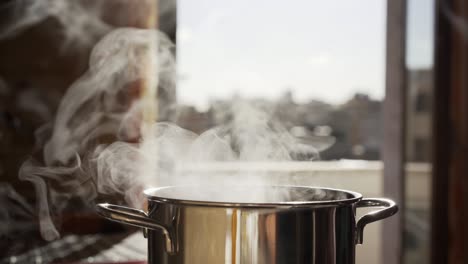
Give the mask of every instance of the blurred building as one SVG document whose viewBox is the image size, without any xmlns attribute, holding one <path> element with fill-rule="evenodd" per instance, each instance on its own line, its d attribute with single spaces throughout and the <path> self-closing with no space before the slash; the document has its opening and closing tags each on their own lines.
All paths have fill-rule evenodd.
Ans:
<svg viewBox="0 0 468 264">
<path fill-rule="evenodd" d="M 406 143 L 407 160 L 417 162 L 426 162 L 430 160 L 431 146 L 431 122 L 433 81 L 432 83 L 433 74 L 431 69 L 420 69 L 416 70 L 410 70 L 408 74 L 407 119 L 407 145 Z"/>
<path fill-rule="evenodd" d="M 336 137 L 336 143 L 323 153 L 322 157 L 327 160 L 332 159 L 353 159 L 376 160 L 380 159 L 380 143 L 382 140 L 381 126 L 382 106 L 382 102 L 378 100 L 374 100 L 365 94 L 357 93 L 344 104 L 336 107 L 333 111 L 329 113 L 326 123 L 332 128 L 332 135 Z"/>
<path fill-rule="evenodd" d="M 194 132 L 199 134 L 205 131 L 214 126 L 214 119 L 211 111 L 202 112 L 198 111 L 195 107 L 187 105 L 178 105 L 177 107 L 176 120 L 177 124 L 183 128 Z"/>
<path fill-rule="evenodd" d="M 354 159 L 375 160 L 380 159 L 380 144 L 382 140 L 381 126 L 382 102 L 378 100 L 374 100 L 367 95 L 358 93 L 341 105 L 332 105 L 322 101 L 314 100 L 304 103 L 295 102 L 292 93 L 288 91 L 276 100 L 256 99 L 248 100 L 248 103 L 254 105 L 269 114 L 302 143 L 313 147 L 319 151 L 322 160 Z M 208 111 L 199 111 L 191 106 L 178 106 L 176 122 L 180 126 L 195 132 L 200 133 L 216 125 L 224 125 L 232 119 L 232 114 L 229 110 L 231 106 L 238 98 L 229 98 L 231 99 L 213 101 Z"/>
</svg>

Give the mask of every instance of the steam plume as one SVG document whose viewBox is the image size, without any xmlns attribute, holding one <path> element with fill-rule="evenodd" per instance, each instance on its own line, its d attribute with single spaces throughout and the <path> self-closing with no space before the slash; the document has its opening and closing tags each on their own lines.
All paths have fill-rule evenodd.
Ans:
<svg viewBox="0 0 468 264">
<path fill-rule="evenodd" d="M 99 194 L 122 194 L 127 203 L 139 208 L 144 203 L 140 193 L 146 187 L 187 184 L 207 184 L 186 170 L 195 164 L 204 162 L 261 161 L 311 160 L 318 158 L 317 152 L 311 147 L 299 144 L 278 121 L 268 113 L 274 112 L 257 102 L 249 102 L 239 99 L 231 104 L 221 105 L 220 125 L 199 135 L 168 122 L 157 122 L 156 117 L 146 112 L 156 105 L 156 92 L 161 93 L 175 88 L 175 64 L 173 56 L 174 46 L 165 35 L 157 31 L 128 28 L 121 28 L 110 32 L 96 45 L 91 54 L 88 71 L 69 88 L 61 101 L 53 124 L 46 125 L 37 132 L 40 154 L 28 159 L 20 169 L 19 178 L 35 185 L 41 232 L 46 240 L 58 239 L 59 235 L 53 216 L 65 209 L 72 198 L 80 198 L 84 204 L 91 205 Z M 63 10 L 74 10 L 73 1 L 42 0 L 37 2 L 27 1 L 26 10 L 35 10 L 38 14 L 12 26 L 8 32 L 17 32 L 47 16 L 54 15 L 61 19 L 76 19 L 76 13 L 70 14 Z M 265 185 L 269 183 L 252 176 L 243 185 Z M 221 179 L 223 184 L 239 184 L 235 176 Z M 163 113 L 172 105 L 161 107 Z M 44 8 L 45 2 L 54 8 Z M 77 29 L 87 28 L 83 23 Z M 76 31 L 70 30 L 72 36 Z M 74 24 L 68 21 L 64 24 Z"/>
<path fill-rule="evenodd" d="M 96 191 L 121 193 L 129 183 L 128 180 L 135 174 L 126 174 L 123 179 L 113 174 L 110 180 L 92 178 L 95 174 L 91 164 L 85 159 L 86 166 L 82 166 L 81 158 L 97 145 L 100 140 L 105 142 L 106 138 L 123 141 L 133 141 L 138 140 L 139 132 L 138 120 L 141 120 L 143 102 L 137 99 L 141 88 L 140 84 L 147 76 L 145 65 L 141 63 L 145 58 L 159 55 L 150 53 L 156 41 L 161 43 L 159 61 L 162 75 L 172 72 L 164 69 L 168 67 L 173 67 L 173 58 L 168 56 L 172 44 L 166 38 L 163 34 L 152 30 L 144 30 L 124 28 L 115 30 L 109 34 L 93 49 L 90 59 L 89 70 L 68 89 L 59 106 L 50 138 L 46 142 L 43 150 L 42 161 L 32 158 L 24 163 L 20 171 L 20 179 L 32 182 L 36 189 L 41 231 L 44 238 L 50 240 L 57 238 L 59 234 L 50 216 L 51 212 L 49 205 L 53 205 L 54 211 L 59 211 L 66 206 L 66 202 L 72 197 L 79 197 L 89 204 L 97 194 Z M 100 157 L 104 157 L 112 148 L 100 153 Z M 98 167 L 98 172 L 103 171 L 102 167 Z M 96 188 L 96 181 L 101 187 Z M 160 79 L 167 79 L 163 75 Z M 98 151 L 103 148 L 99 146 Z"/>
<path fill-rule="evenodd" d="M 94 38 L 111 29 L 111 27 L 100 19 L 101 15 L 101 5 L 102 1 L 79 1 L 75 0 L 71 1 L 55 0 L 17 0 L 8 2 L 10 15 L 8 20 L 4 22 L 0 31 L 0 38 L 9 38 L 15 36 L 49 18 L 54 18 L 61 28 L 60 32 L 66 44 L 74 43 L 89 44 Z"/>
<path fill-rule="evenodd" d="M 209 180 L 199 178 L 197 174 L 190 171 L 198 164 L 204 164 L 212 162 L 257 161 L 286 161 L 295 160 L 299 157 L 309 160 L 318 159 L 318 152 L 312 147 L 299 144 L 272 116 L 268 115 L 266 110 L 254 103 L 243 100 L 238 100 L 224 108 L 223 125 L 217 126 L 199 135 L 168 122 L 153 123 L 151 130 L 153 134 L 145 136 L 138 145 L 116 142 L 112 144 L 96 156 L 96 160 L 98 168 L 99 189 L 104 190 L 113 185 L 114 179 L 127 179 L 125 186 L 130 186 L 134 183 L 145 188 L 158 186 L 187 185 L 193 184 L 202 185 L 217 184 Z M 243 185 L 267 185 L 271 183 L 255 174 L 247 178 L 243 177 Z M 245 174 L 250 172 L 243 171 L 235 173 L 231 176 L 221 177 L 217 183 L 224 185 L 239 185 L 238 177 L 235 176 L 240 173 Z M 147 164 L 157 164 L 156 170 Z M 137 205 L 143 202 L 137 200 Z M 136 197 L 134 192 L 131 197 Z"/>
</svg>

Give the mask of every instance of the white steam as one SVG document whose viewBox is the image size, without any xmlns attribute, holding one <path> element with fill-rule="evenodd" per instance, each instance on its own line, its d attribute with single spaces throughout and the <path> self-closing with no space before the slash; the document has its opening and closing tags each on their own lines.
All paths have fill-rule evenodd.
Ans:
<svg viewBox="0 0 468 264">
<path fill-rule="evenodd" d="M 77 153 L 82 153 L 87 149 L 87 145 L 103 135 L 115 135 L 120 140 L 132 140 L 131 136 L 135 136 L 134 130 L 140 127 L 132 127 L 134 122 L 128 122 L 122 123 L 123 118 L 127 121 L 138 119 L 140 105 L 136 101 L 141 94 L 139 82 L 146 78 L 145 64 L 141 63 L 148 56 L 154 56 L 147 53 L 151 44 L 157 41 L 157 33 L 153 31 L 132 29 L 118 29 L 107 35 L 93 50 L 90 57 L 89 70 L 67 90 L 58 109 L 52 136 L 45 146 L 44 157 L 47 165 L 51 165 L 55 162 L 65 163 Z"/>
<path fill-rule="evenodd" d="M 58 239 L 59 235 L 53 216 L 65 209 L 72 198 L 80 198 L 84 204 L 91 205 L 99 194 L 122 194 L 127 203 L 136 207 L 143 207 L 142 190 L 149 187 L 194 184 L 201 185 L 214 183 L 201 180 L 189 171 L 194 165 L 209 162 L 311 160 L 319 156 L 313 147 L 299 144 L 275 118 L 269 114 L 275 112 L 259 103 L 238 100 L 217 109 L 219 125 L 199 135 L 168 122 L 157 123 L 156 117 L 147 111 L 156 105 L 156 90 L 161 94 L 175 88 L 175 64 L 173 54 L 174 46 L 165 35 L 156 31 L 131 28 L 121 28 L 113 31 L 107 35 L 96 45 L 91 54 L 88 71 L 71 86 L 63 97 L 53 124 L 46 125 L 37 131 L 40 153 L 26 161 L 20 169 L 19 178 L 35 185 L 41 232 L 46 240 Z M 51 13 L 60 19 L 74 19 L 81 14 L 79 9 L 74 9 L 72 1 L 27 1 L 30 5 L 27 10 L 35 10 L 38 14 L 12 27 L 9 32 L 18 32 L 26 25 L 34 23 Z M 269 185 L 268 180 L 250 175 L 240 184 L 235 174 L 221 179 L 221 184 L 236 185 Z M 158 109 L 161 114 L 171 106 L 165 106 Z M 43 3 L 54 7 L 44 9 Z M 72 15 L 63 10 L 74 10 Z M 79 24 L 77 30 L 87 27 Z M 76 34 L 72 29 L 70 34 Z"/>
<path fill-rule="evenodd" d="M 122 193 L 132 188 L 138 179 L 135 174 L 126 173 L 124 177 L 111 173 L 103 173 L 107 170 L 101 166 L 106 163 L 104 158 L 98 160 L 97 173 L 101 175 L 110 175 L 110 179 L 95 178 L 94 160 L 83 159 L 85 164 L 81 164 L 81 159 L 91 152 L 94 147 L 101 157 L 106 157 L 105 153 L 113 152 L 127 156 L 131 148 L 127 146 L 124 153 L 121 147 L 114 151 L 114 145 L 102 152 L 103 146 L 96 147 L 100 143 L 111 141 L 138 141 L 140 134 L 139 129 L 144 101 L 140 100 L 142 85 L 147 77 L 146 64 L 142 63 L 148 57 L 158 56 L 161 75 L 173 73 L 165 67 L 174 67 L 173 58 L 169 56 L 172 45 L 163 34 L 152 30 L 123 28 L 112 31 L 91 52 L 89 70 L 68 89 L 58 108 L 50 138 L 46 140 L 42 139 L 49 127 L 48 125 L 39 130 L 40 140 L 45 142 L 41 160 L 31 158 L 22 165 L 19 174 L 21 180 L 29 181 L 34 184 L 36 190 L 41 232 L 44 238 L 50 240 L 57 238 L 59 234 L 51 217 L 52 211 L 59 212 L 66 207 L 68 200 L 73 197 L 77 197 L 89 204 L 96 196 L 98 191 L 105 193 Z M 160 43 L 158 54 L 151 54 L 155 42 Z M 134 200 L 127 194 L 128 202 Z M 130 165 L 136 168 L 136 162 Z M 168 79 L 164 75 L 160 79 Z"/>
<path fill-rule="evenodd" d="M 116 190 L 115 182 L 123 183 L 123 190 L 130 190 L 125 194 L 132 198 L 133 203 L 137 206 L 142 204 L 144 200 L 137 200 L 142 188 L 162 186 L 187 185 L 211 185 L 215 184 L 232 186 L 237 185 L 251 186 L 256 185 L 273 185 L 266 177 L 260 177 L 259 172 L 254 173 L 239 169 L 228 176 L 219 177 L 215 183 L 212 178 L 200 179 L 199 174 L 190 171 L 200 165 L 215 162 L 231 162 L 236 161 L 277 162 L 294 160 L 298 158 L 310 160 L 318 158 L 318 154 L 314 148 L 299 144 L 273 117 L 268 115 L 266 110 L 259 106 L 242 100 L 237 100 L 223 110 L 225 118 L 222 125 L 213 128 L 199 135 L 168 122 L 159 122 L 152 125 L 153 134 L 143 138 L 139 144 L 131 144 L 120 142 L 115 142 L 95 156 L 98 168 L 99 190 L 107 190 L 112 186 L 111 192 Z M 275 192 L 276 200 L 288 199 L 288 193 Z M 256 193 L 258 200 L 266 200 L 266 193 Z M 242 183 L 239 179 L 242 174 Z M 258 189 L 266 191 L 269 189 Z"/>
<path fill-rule="evenodd" d="M 43 167 L 37 164 L 36 165 L 32 159 L 24 162 L 19 172 L 19 176 L 20 180 L 29 181 L 34 184 L 36 192 L 40 229 L 42 237 L 47 240 L 52 240 L 58 238 L 59 234 L 51 218 L 51 214 L 49 204 L 49 199 L 52 199 L 53 203 L 53 208 L 58 211 L 61 211 L 65 205 L 63 203 L 73 196 L 78 196 L 82 195 L 83 198 L 92 198 L 96 195 L 86 196 L 87 192 L 83 185 L 83 179 L 75 176 L 75 172 L 79 169 L 81 165 L 79 161 L 79 157 L 77 157 L 77 164 L 73 167 Z M 61 195 L 57 195 L 56 191 L 62 189 Z M 50 187 L 54 185 L 54 189 Z"/>
<path fill-rule="evenodd" d="M 65 44 L 87 44 L 92 43 L 96 36 L 102 35 L 105 32 L 109 31 L 111 27 L 100 19 L 102 10 L 102 1 L 62 0 L 17 0 L 9 2 L 10 19 L 4 23 L 0 32 L 0 39 L 13 37 L 23 32 L 33 26 L 49 18 L 53 18 L 58 24 L 60 28 L 61 37 L 65 40 Z"/>
</svg>

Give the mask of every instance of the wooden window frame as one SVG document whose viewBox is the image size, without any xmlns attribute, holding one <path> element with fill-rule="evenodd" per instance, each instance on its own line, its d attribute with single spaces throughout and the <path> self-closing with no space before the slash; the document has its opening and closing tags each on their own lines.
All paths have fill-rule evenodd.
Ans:
<svg viewBox="0 0 468 264">
<path fill-rule="evenodd" d="M 383 119 L 383 133 L 384 143 L 382 153 L 384 168 L 384 176 L 383 185 L 384 195 L 393 199 L 400 207 L 399 213 L 394 217 L 390 218 L 384 222 L 382 233 L 382 256 L 384 264 L 400 264 L 403 260 L 403 235 L 405 202 L 404 198 L 405 186 L 405 161 L 406 105 L 406 90 L 407 86 L 406 53 L 407 0 L 388 0 L 387 5 L 386 54 L 386 76 L 384 110 Z"/>
</svg>

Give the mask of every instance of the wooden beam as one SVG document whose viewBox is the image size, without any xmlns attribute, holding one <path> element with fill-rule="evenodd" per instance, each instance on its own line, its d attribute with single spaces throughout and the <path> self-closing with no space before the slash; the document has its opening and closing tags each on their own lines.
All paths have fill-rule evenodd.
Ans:
<svg viewBox="0 0 468 264">
<path fill-rule="evenodd" d="M 466 225 L 466 216 L 468 212 L 468 168 L 467 164 L 468 148 L 468 80 L 467 76 L 468 64 L 468 44 L 465 26 L 468 22 L 468 12 L 465 0 L 438 0 L 437 5 L 435 79 L 435 86 L 434 141 L 433 197 L 432 220 L 431 259 L 433 264 L 444 263 L 455 264 L 468 262 L 468 229 Z"/>
<path fill-rule="evenodd" d="M 432 211 L 431 254 L 430 258 L 432 264 L 442 264 L 448 262 L 448 195 L 449 175 L 447 174 L 449 166 L 450 148 L 447 140 L 450 136 L 449 107 L 450 89 L 449 89 L 451 65 L 450 58 L 447 53 L 451 45 L 451 36 L 450 23 L 445 15 L 442 7 L 451 7 L 450 1 L 438 0 L 436 5 L 435 16 L 436 21 L 435 30 L 434 84 L 434 100 L 433 135 L 434 139 L 433 154 L 432 205 Z"/>
<path fill-rule="evenodd" d="M 442 6 L 451 7 L 450 1 L 438 0 L 436 5 L 435 14 L 436 23 L 435 28 L 434 88 L 434 97 L 433 134 L 434 140 L 432 157 L 433 157 L 432 204 L 432 210 L 431 223 L 432 223 L 430 260 L 432 264 L 448 263 L 448 188 L 449 178 L 447 174 L 449 165 L 450 150 L 449 137 L 449 105 L 450 89 L 446 89 L 450 81 L 450 77 L 451 65 L 450 61 L 451 57 L 447 55 L 447 51 L 450 50 L 451 37 L 450 26 L 449 22 L 443 13 Z"/>
</svg>

